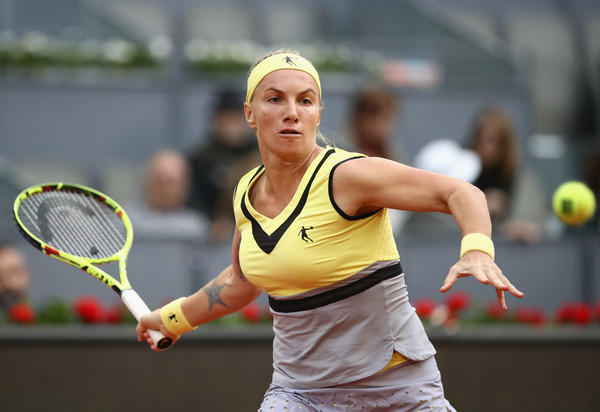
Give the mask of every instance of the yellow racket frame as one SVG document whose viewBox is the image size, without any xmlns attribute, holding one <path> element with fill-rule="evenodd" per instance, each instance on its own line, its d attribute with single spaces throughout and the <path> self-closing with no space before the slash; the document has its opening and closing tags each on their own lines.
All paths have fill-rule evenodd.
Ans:
<svg viewBox="0 0 600 412">
<path fill-rule="evenodd" d="M 13 207 L 13 216 L 16 224 L 21 234 L 28 242 L 48 256 L 71 265 L 86 272 L 102 282 L 118 293 L 124 303 L 138 320 L 145 314 L 150 312 L 148 307 L 133 289 L 127 277 L 127 257 L 133 241 L 133 228 L 129 217 L 118 203 L 108 196 L 96 190 L 83 185 L 59 182 L 52 182 L 32 186 L 22 191 L 15 200 Z M 54 248 L 42 241 L 27 229 L 19 217 L 18 209 L 24 200 L 44 191 L 58 191 L 67 189 L 79 192 L 98 199 L 110 207 L 122 220 L 126 230 L 126 240 L 121 250 L 111 256 L 99 259 L 84 258 Z M 158 331 L 147 330 L 153 341 L 159 349 L 167 349 L 172 343 L 172 339 L 166 337 Z M 102 270 L 97 265 L 105 264 L 118 261 L 120 281 Z"/>
<path fill-rule="evenodd" d="M 82 185 L 59 182 L 52 182 L 29 187 L 20 193 L 15 200 L 13 210 L 14 218 L 22 234 L 32 245 L 47 255 L 83 270 L 104 283 L 120 294 L 125 290 L 132 288 L 127 276 L 127 257 L 133 241 L 133 229 L 130 219 L 122 207 L 110 197 L 96 190 Z M 126 240 L 121 250 L 111 256 L 99 259 L 84 258 L 56 249 L 39 239 L 25 227 L 18 215 L 18 209 L 24 200 L 37 194 L 47 191 L 59 191 L 65 189 L 71 189 L 95 197 L 113 209 L 115 213 L 121 218 L 126 230 Z M 118 261 L 119 265 L 120 282 L 110 275 L 96 266 Z"/>
</svg>

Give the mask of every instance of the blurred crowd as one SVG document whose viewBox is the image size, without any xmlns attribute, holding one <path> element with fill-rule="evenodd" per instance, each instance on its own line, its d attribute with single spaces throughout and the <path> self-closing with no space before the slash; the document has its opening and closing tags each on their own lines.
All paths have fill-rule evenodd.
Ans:
<svg viewBox="0 0 600 412">
<path fill-rule="evenodd" d="M 469 181 L 485 193 L 494 227 L 494 234 L 506 240 L 533 244 L 549 236 L 549 222 L 554 219 L 549 202 L 551 188 L 536 167 L 524 158 L 522 140 L 511 116 L 502 106 L 491 102 L 480 107 L 464 124 L 464 136 L 429 141 L 411 160 L 402 149 L 406 138 L 399 134 L 403 102 L 399 90 L 380 84 L 364 85 L 349 97 L 344 136 L 331 136 L 339 147 L 368 155 L 386 158 Z M 223 89 L 213 95 L 208 131 L 205 136 L 198 136 L 197 143 L 185 151 L 160 149 L 149 159 L 144 171 L 142 197 L 127 207 L 138 235 L 151 238 L 176 236 L 194 238 L 214 244 L 227 244 L 233 234 L 234 224 L 231 204 L 234 185 L 244 173 L 261 162 L 256 140 L 246 122 L 242 111 L 243 97 L 238 91 Z M 392 211 L 391 218 L 397 237 L 426 233 L 456 233 L 457 228 L 450 217 Z M 590 150 L 586 164 L 582 166 L 581 177 L 596 193 L 600 193 L 600 150 Z"/>
<path fill-rule="evenodd" d="M 486 197 L 496 236 L 510 242 L 537 243 L 547 236 L 547 222 L 553 217 L 548 200 L 549 190 L 538 170 L 523 160 L 522 145 L 510 115 L 499 105 L 491 104 L 483 106 L 465 123 L 464 136 L 430 141 L 412 160 L 402 150 L 404 137 L 399 134 L 403 104 L 399 90 L 379 85 L 364 86 L 349 98 L 345 136 L 332 136 L 341 148 L 398 161 L 417 167 L 467 180 L 482 190 Z M 197 241 L 228 248 L 235 226 L 231 203 L 235 184 L 242 175 L 261 162 L 256 139 L 247 125 L 242 109 L 244 96 L 225 88 L 214 95 L 207 136 L 198 136 L 197 143 L 186 151 L 169 148 L 159 149 L 148 158 L 144 168 L 138 199 L 124 206 L 132 221 L 137 237 L 149 239 L 173 239 Z M 27 301 L 30 276 L 21 252 L 8 244 L 0 245 L 0 305 L 4 313 L 17 303 Z M 390 215 L 396 237 L 400 239 L 420 234 L 444 236 L 445 232 L 456 237 L 458 229 L 450 216 L 391 211 Z M 600 193 L 600 149 L 590 150 L 586 163 L 582 166 L 581 177 L 594 191 L 597 197 Z M 598 225 L 596 218 L 590 225 Z"/>
<path fill-rule="evenodd" d="M 8 242 L 4 242 L 0 244 L 0 319 L 4 317 L 11 316 L 11 310 L 16 307 L 28 304 L 29 300 L 29 290 L 31 279 L 30 271 L 24 256 L 20 250 L 12 244 Z"/>
<path fill-rule="evenodd" d="M 546 222 L 549 218 L 548 191 L 537 170 L 523 161 L 519 137 L 510 115 L 500 106 L 491 104 L 480 108 L 465 125 L 465 136 L 452 139 L 434 140 L 411 160 L 402 151 L 403 138 L 398 132 L 401 119 L 402 99 L 397 90 L 379 84 L 364 86 L 349 98 L 346 129 L 339 147 L 372 156 L 382 157 L 468 180 L 485 193 L 496 234 L 509 240 L 534 243 L 543 238 Z M 260 157 L 256 140 L 246 122 L 242 111 L 243 97 L 237 91 L 223 89 L 214 96 L 207 136 L 199 136 L 196 145 L 186 152 L 171 150 L 159 150 L 149 159 L 144 172 L 143 188 L 144 198 L 126 208 L 131 216 L 137 234 L 148 237 L 166 237 L 170 236 L 193 237 L 217 244 L 226 243 L 233 233 L 234 223 L 231 204 L 234 185 L 244 173 L 260 163 Z M 443 216 L 412 216 L 405 212 L 393 212 L 392 219 L 397 237 L 402 235 L 404 229 L 413 234 L 423 231 L 430 231 L 433 225 L 442 230 L 456 231 L 455 225 Z M 591 180 L 597 175 L 591 159 L 587 169 Z"/>
</svg>

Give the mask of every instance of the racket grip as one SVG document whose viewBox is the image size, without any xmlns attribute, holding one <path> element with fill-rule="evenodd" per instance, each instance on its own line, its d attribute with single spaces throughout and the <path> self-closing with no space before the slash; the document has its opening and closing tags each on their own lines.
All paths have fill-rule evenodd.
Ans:
<svg viewBox="0 0 600 412">
<path fill-rule="evenodd" d="M 121 294 L 121 298 L 126 306 L 138 321 L 140 320 L 143 315 L 151 312 L 149 308 L 138 294 L 132 289 L 126 289 Z M 169 348 L 172 343 L 172 339 L 165 336 L 159 331 L 147 329 L 147 331 L 153 341 L 159 349 L 163 350 Z"/>
</svg>

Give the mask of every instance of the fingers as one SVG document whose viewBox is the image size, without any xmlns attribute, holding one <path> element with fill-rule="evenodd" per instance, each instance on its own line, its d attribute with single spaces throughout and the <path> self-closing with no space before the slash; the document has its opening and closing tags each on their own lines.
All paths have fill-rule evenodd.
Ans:
<svg viewBox="0 0 600 412">
<path fill-rule="evenodd" d="M 507 309 L 505 294 L 507 291 L 517 298 L 521 298 L 525 295 L 515 287 L 504 275 L 498 266 L 487 256 L 483 259 L 473 258 L 468 258 L 467 255 L 451 268 L 440 290 L 443 293 L 449 291 L 460 277 L 473 276 L 476 280 L 482 284 L 490 284 L 495 288 L 499 305 L 505 310 Z"/>
<path fill-rule="evenodd" d="M 172 339 L 174 343 L 178 340 L 179 336 L 173 334 L 163 325 L 158 311 L 156 311 L 142 316 L 139 321 L 136 327 L 136 331 L 139 342 L 146 341 L 152 350 L 159 352 L 162 350 L 158 348 L 148 332 L 150 330 L 160 331 L 165 336 Z"/>
<path fill-rule="evenodd" d="M 446 278 L 440 290 L 441 293 L 445 293 L 451 289 L 456 282 L 458 278 L 463 276 L 458 276 L 453 274 L 449 274 Z"/>
<path fill-rule="evenodd" d="M 502 290 L 496 289 L 497 299 L 498 297 L 498 302 L 500 306 L 503 310 L 507 310 L 507 307 L 505 299 L 504 291 Z"/>
<path fill-rule="evenodd" d="M 156 352 L 160 352 L 161 351 L 148 333 L 149 332 L 144 332 L 144 338 L 151 349 L 152 350 Z"/>
<path fill-rule="evenodd" d="M 446 278 L 441 288 L 440 287 L 440 292 L 443 293 L 449 291 L 456 281 L 458 279 L 454 276 L 453 276 L 449 273 Z"/>
<path fill-rule="evenodd" d="M 468 273 L 463 273 L 458 269 L 457 265 L 454 265 L 450 270 L 440 290 L 443 294 L 444 293 L 451 289 L 454 284 L 456 283 L 457 279 L 461 277 L 465 277 L 471 275 Z"/>
<path fill-rule="evenodd" d="M 450 270 L 440 290 L 443 293 L 447 292 L 456 282 L 459 278 L 464 277 L 471 276 L 475 277 L 478 281 L 484 284 L 490 283 L 488 279 L 482 271 L 469 270 L 468 268 L 464 268 L 456 264 Z"/>
<path fill-rule="evenodd" d="M 136 331 L 139 343 L 140 342 L 142 342 L 145 338 L 146 330 L 147 330 L 145 326 L 140 322 L 136 327 Z"/>
</svg>

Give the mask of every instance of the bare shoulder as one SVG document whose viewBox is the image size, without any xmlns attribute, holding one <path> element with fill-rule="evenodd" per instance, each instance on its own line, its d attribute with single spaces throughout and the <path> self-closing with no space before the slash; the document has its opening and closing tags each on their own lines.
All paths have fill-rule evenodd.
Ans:
<svg viewBox="0 0 600 412">
<path fill-rule="evenodd" d="M 360 179 L 364 174 L 364 173 L 374 169 L 379 170 L 384 170 L 388 168 L 399 166 L 400 164 L 394 161 L 377 157 L 358 157 L 350 159 L 339 164 L 335 172 L 343 177 Z"/>
<path fill-rule="evenodd" d="M 373 157 L 360 158 L 352 159 L 339 164 L 332 176 L 332 195 L 336 203 L 345 213 L 352 216 L 370 212 L 381 207 L 376 200 L 381 189 L 385 187 L 385 182 L 390 176 L 399 174 L 402 165 L 396 162 L 386 159 Z"/>
<path fill-rule="evenodd" d="M 342 163 L 337 167 L 333 176 L 335 186 L 337 184 L 343 187 L 351 186 L 357 188 L 363 187 L 373 189 L 384 184 L 387 180 L 389 184 L 389 178 L 397 179 L 404 174 L 409 173 L 411 168 L 395 161 L 377 157 L 362 157 L 349 160 Z"/>
</svg>

